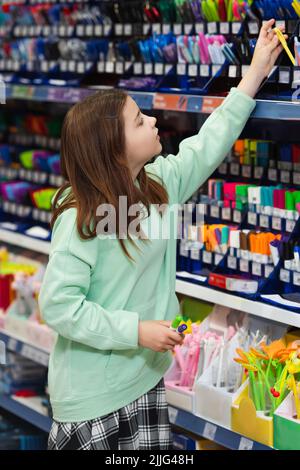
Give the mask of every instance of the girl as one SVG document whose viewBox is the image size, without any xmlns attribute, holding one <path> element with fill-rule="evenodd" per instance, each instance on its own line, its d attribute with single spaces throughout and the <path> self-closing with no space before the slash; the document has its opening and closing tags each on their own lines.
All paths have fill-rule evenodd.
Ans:
<svg viewBox="0 0 300 470">
<path fill-rule="evenodd" d="M 145 164 L 162 150 L 155 118 L 144 115 L 132 99 L 122 91 L 114 90 L 95 94 L 74 106 L 66 115 L 61 136 L 61 155 L 62 173 L 67 182 L 56 194 L 53 205 L 53 234 L 49 261 L 39 297 L 39 304 L 44 321 L 59 334 L 49 362 L 49 390 L 54 419 L 49 438 L 49 449 L 171 449 L 170 432 L 163 377 L 171 362 L 171 350 L 183 341 L 181 336 L 170 329 L 170 321 L 179 311 L 175 290 L 176 260 L 176 237 L 148 239 L 146 221 L 150 222 L 151 227 L 161 227 L 164 216 L 154 209 L 154 204 L 182 204 L 189 198 L 220 164 L 240 134 L 255 106 L 254 97 L 263 80 L 270 72 L 282 49 L 275 34 L 270 30 L 275 20 L 271 20 L 262 27 L 250 69 L 237 88 L 233 88 L 224 102 L 207 120 L 198 134 L 183 141 L 177 155 L 160 156 L 151 164 Z M 129 209 L 139 202 L 146 211 L 146 217 L 139 222 L 142 236 L 132 237 L 128 221 L 120 223 L 124 213 L 119 204 L 121 196 L 126 196 Z M 114 208 L 114 229 L 107 233 L 97 228 L 107 208 Z"/>
</svg>

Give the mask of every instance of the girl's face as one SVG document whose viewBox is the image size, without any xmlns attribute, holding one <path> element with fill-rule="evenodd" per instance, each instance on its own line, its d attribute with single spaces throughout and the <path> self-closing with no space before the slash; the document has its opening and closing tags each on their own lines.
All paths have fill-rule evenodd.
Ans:
<svg viewBox="0 0 300 470">
<path fill-rule="evenodd" d="M 133 179 L 135 180 L 140 171 L 146 163 L 161 152 L 162 148 L 158 134 L 158 130 L 156 126 L 157 119 L 143 114 L 142 113 L 133 99 L 128 96 L 126 102 L 123 112 L 125 129 L 126 147 L 126 153 Z"/>
</svg>

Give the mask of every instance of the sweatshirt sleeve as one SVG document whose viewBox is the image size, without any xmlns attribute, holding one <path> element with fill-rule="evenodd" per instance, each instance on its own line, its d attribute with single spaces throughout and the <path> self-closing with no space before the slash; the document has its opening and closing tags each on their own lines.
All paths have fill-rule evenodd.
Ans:
<svg viewBox="0 0 300 470">
<path fill-rule="evenodd" d="M 170 203 L 177 203 L 181 204 L 187 201 L 193 194 L 209 177 L 221 163 L 229 152 L 233 145 L 240 135 L 251 113 L 255 107 L 256 101 L 236 88 L 232 88 L 228 96 L 224 101 L 211 115 L 206 121 L 197 134 L 184 140 L 180 143 L 178 155 L 171 154 L 166 157 L 160 156 L 152 163 L 145 166 L 147 173 L 162 180 L 168 192 Z"/>
<path fill-rule="evenodd" d="M 97 254 L 99 239 L 85 240 L 80 240 L 76 227 L 76 209 L 67 209 L 57 220 L 53 230 L 49 260 L 41 288 L 38 301 L 42 317 L 47 324 L 60 335 L 66 338 L 100 350 L 113 350 L 136 349 L 138 345 L 138 326 L 139 316 L 137 312 L 122 310 L 107 310 L 100 305 L 86 298 L 89 291 L 92 271 L 97 262 Z"/>
</svg>

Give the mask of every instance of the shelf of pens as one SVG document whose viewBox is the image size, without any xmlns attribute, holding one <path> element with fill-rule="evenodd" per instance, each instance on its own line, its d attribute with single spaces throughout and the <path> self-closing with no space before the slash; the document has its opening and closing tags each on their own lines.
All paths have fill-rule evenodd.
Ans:
<svg viewBox="0 0 300 470">
<path fill-rule="evenodd" d="M 60 159 L 59 155 L 45 150 L 21 150 L 4 144 L 0 146 L 0 173 L 1 181 L 0 185 L 1 195 L 1 210 L 3 213 L 15 215 L 26 220 L 33 220 L 45 223 L 49 223 L 51 218 L 51 200 L 59 185 L 63 184 L 63 180 L 60 174 Z"/>
</svg>

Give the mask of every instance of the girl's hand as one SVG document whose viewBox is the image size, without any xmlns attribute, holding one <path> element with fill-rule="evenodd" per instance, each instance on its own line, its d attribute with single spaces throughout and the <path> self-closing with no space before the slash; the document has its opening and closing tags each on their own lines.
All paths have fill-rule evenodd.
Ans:
<svg viewBox="0 0 300 470">
<path fill-rule="evenodd" d="M 251 97 L 254 97 L 258 90 L 263 80 L 268 76 L 275 64 L 278 57 L 282 51 L 283 48 L 276 34 L 271 28 L 275 24 L 275 19 L 271 19 L 262 26 L 249 70 L 238 86 L 239 89 Z M 285 28 L 281 27 L 279 29 L 283 32 Z M 286 34 L 284 38 L 288 38 Z"/>
<path fill-rule="evenodd" d="M 263 79 L 268 76 L 275 64 L 278 57 L 283 50 L 283 48 L 276 34 L 273 29 L 271 29 L 275 22 L 275 19 L 271 19 L 263 25 L 260 31 L 259 37 L 255 48 L 254 55 L 252 61 L 251 66 L 256 72 Z M 284 32 L 284 27 L 278 27 L 282 32 Z M 288 35 L 285 35 L 286 40 L 287 39 Z"/>
<path fill-rule="evenodd" d="M 139 345 L 157 352 L 165 352 L 173 349 L 175 345 L 183 343 L 184 338 L 179 334 L 170 329 L 171 322 L 163 321 L 139 321 Z"/>
</svg>

